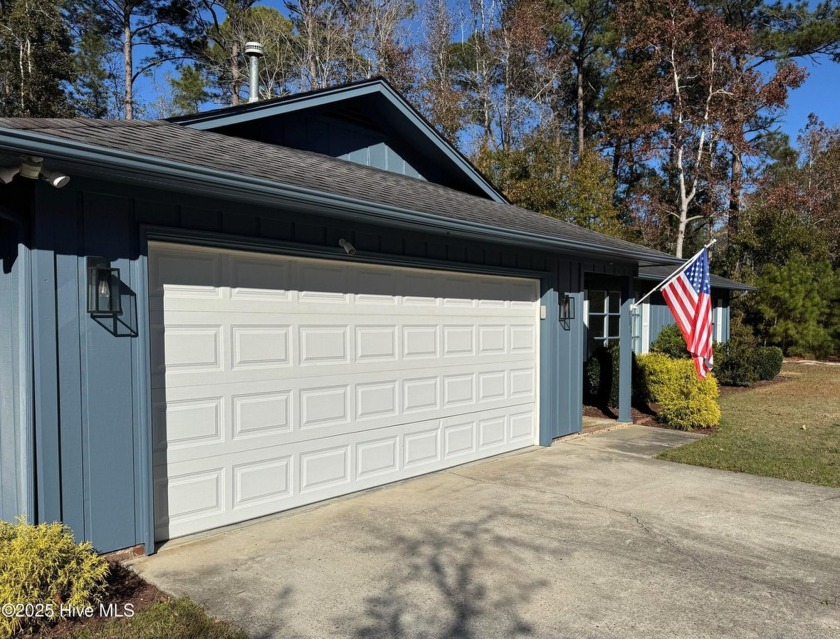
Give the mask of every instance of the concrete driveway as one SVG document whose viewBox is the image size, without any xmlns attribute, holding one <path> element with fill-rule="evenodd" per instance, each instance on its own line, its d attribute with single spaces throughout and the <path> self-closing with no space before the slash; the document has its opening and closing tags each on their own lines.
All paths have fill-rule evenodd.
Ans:
<svg viewBox="0 0 840 639">
<path fill-rule="evenodd" d="M 254 637 L 371 638 L 602 638 L 713 637 L 809 639 L 840 637 L 840 490 L 685 466 L 651 459 L 662 448 L 682 444 L 691 436 L 657 429 L 632 427 L 466 466 L 204 537 L 168 545 L 155 556 L 136 561 L 135 569 L 168 593 L 189 596 L 215 616 L 232 621 Z"/>
</svg>

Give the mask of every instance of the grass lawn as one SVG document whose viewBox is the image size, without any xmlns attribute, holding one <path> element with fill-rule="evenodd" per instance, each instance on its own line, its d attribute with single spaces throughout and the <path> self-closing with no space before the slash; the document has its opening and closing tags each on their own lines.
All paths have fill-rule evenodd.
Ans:
<svg viewBox="0 0 840 639">
<path fill-rule="evenodd" d="M 659 458 L 677 462 L 836 487 L 840 487 L 840 366 L 785 363 L 781 375 L 783 380 L 773 384 L 721 395 L 722 420 L 717 433 L 682 447 L 664 452 Z"/>
<path fill-rule="evenodd" d="M 73 639 L 160 639 L 164 638 L 179 639 L 246 639 L 246 635 L 225 623 L 209 618 L 200 607 L 185 598 L 171 601 L 156 603 L 139 612 L 132 619 L 115 619 L 93 628 L 85 628 L 69 636 Z"/>
<path fill-rule="evenodd" d="M 116 611 L 126 616 L 128 609 L 133 609 L 134 615 L 115 618 L 101 617 L 97 615 L 63 620 L 52 626 L 46 627 L 32 635 L 32 639 L 246 639 L 246 635 L 229 624 L 209 617 L 202 608 L 187 599 L 172 599 L 120 563 L 112 561 L 103 603 L 115 606 Z"/>
</svg>

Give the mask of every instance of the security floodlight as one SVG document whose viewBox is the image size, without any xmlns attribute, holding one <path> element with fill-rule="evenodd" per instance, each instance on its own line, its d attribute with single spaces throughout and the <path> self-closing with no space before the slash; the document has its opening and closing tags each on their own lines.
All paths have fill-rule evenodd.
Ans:
<svg viewBox="0 0 840 639">
<path fill-rule="evenodd" d="M 61 188 L 67 185 L 70 181 L 70 177 L 60 172 L 47 170 L 42 168 L 40 172 L 41 178 L 49 183 L 56 188 Z"/>
</svg>

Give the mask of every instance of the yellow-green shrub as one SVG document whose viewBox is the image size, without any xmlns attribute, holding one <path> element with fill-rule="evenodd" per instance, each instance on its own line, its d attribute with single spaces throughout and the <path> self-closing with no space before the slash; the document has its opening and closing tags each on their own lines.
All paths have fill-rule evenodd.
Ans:
<svg viewBox="0 0 840 639">
<path fill-rule="evenodd" d="M 0 638 L 4 639 L 19 631 L 33 630 L 43 623 L 50 623 L 47 617 L 60 618 L 63 607 L 83 608 L 98 603 L 103 592 L 109 568 L 106 560 L 97 554 L 89 543 L 75 543 L 70 529 L 60 523 L 29 525 L 22 518 L 15 524 L 0 521 L 0 603 L 14 606 L 18 604 L 39 606 L 40 616 L 21 617 L 5 614 L 0 615 Z"/>
<path fill-rule="evenodd" d="M 719 394 L 717 382 L 711 373 L 703 381 L 697 377 L 692 359 L 672 359 L 662 353 L 651 353 L 639 357 L 638 362 L 647 399 L 659 405 L 658 418 L 670 426 L 683 430 L 716 426 L 719 422 L 721 414 L 717 401 Z"/>
</svg>

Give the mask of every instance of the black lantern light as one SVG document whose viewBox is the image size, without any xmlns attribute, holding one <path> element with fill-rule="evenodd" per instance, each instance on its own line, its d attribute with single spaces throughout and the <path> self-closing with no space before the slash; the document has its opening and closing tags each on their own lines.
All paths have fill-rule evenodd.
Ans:
<svg viewBox="0 0 840 639">
<path fill-rule="evenodd" d="M 562 296 L 560 307 L 560 315 L 559 319 L 562 321 L 574 320 L 575 316 L 575 298 L 568 293 L 567 293 Z"/>
<path fill-rule="evenodd" d="M 87 311 L 94 316 L 115 316 L 121 314 L 120 271 L 116 268 L 111 268 L 109 263 L 104 257 L 87 257 Z"/>
</svg>

